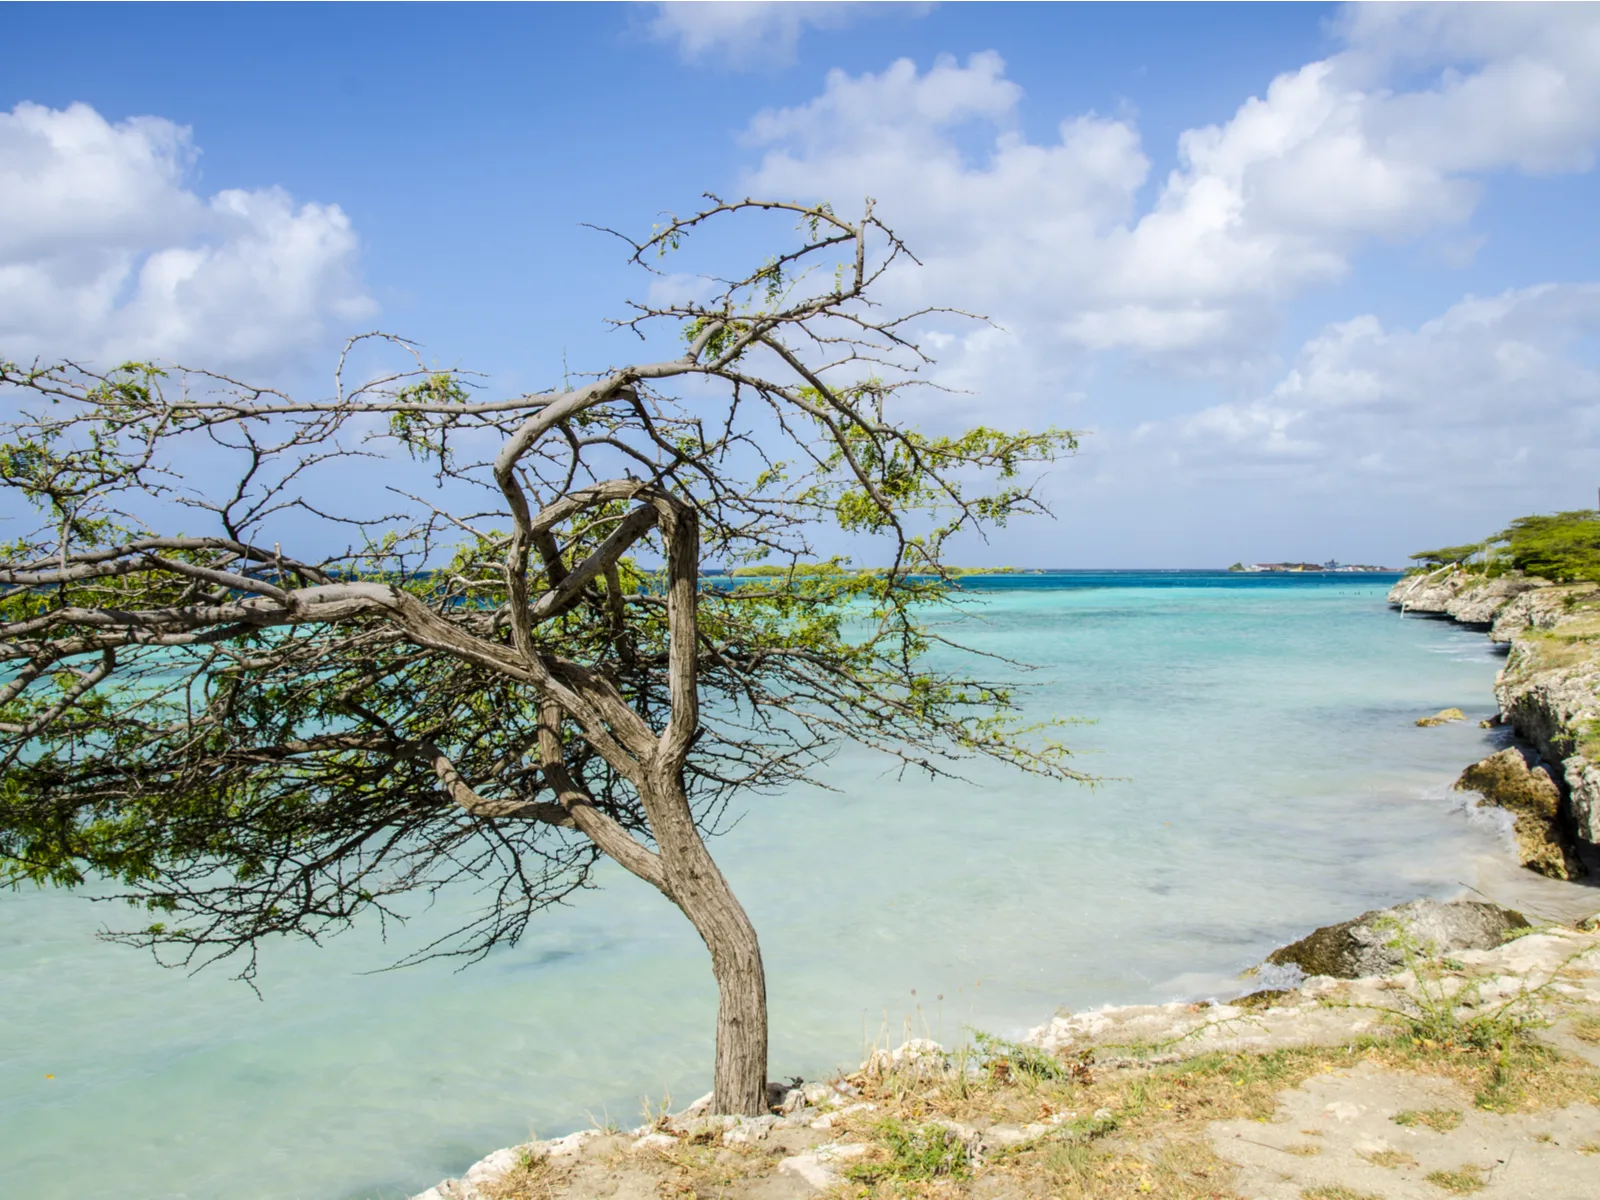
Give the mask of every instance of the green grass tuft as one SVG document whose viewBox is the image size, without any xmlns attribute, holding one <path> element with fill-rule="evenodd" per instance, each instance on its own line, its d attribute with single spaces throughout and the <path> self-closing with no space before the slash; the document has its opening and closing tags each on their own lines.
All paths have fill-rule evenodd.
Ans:
<svg viewBox="0 0 1600 1200">
<path fill-rule="evenodd" d="M 937 1124 L 914 1125 L 892 1117 L 878 1123 L 874 1128 L 875 1140 L 888 1154 L 885 1160 L 857 1163 L 848 1168 L 847 1173 L 853 1180 L 869 1184 L 890 1178 L 902 1181 L 917 1181 L 943 1178 L 964 1179 L 971 1174 L 971 1157 L 965 1141 L 953 1130 Z"/>
</svg>

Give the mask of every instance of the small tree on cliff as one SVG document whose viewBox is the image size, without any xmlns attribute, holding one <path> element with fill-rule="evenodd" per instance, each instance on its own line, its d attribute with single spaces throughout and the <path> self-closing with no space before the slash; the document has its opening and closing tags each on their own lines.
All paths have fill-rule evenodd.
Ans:
<svg viewBox="0 0 1600 1200">
<path fill-rule="evenodd" d="M 0 480 L 41 514 L 41 526 L 0 553 L 0 754 L 0 873 L 10 883 L 116 883 L 151 923 L 115 935 L 188 965 L 239 955 L 247 978 L 270 934 L 324 935 L 364 915 L 399 917 L 398 896 L 476 880 L 489 898 L 474 920 L 412 956 L 479 955 L 520 935 L 532 913 L 585 885 L 603 855 L 653 886 L 684 912 L 708 947 L 718 988 L 715 1108 L 746 1115 L 763 1109 L 767 1043 L 765 985 L 757 935 L 702 839 L 732 795 L 802 779 L 833 740 L 850 737 L 932 773 L 974 753 L 1069 777 L 1060 748 L 1018 742 L 1006 690 L 928 664 L 925 613 L 944 596 L 940 550 L 949 535 L 1037 508 L 1016 472 L 1071 446 L 1070 436 L 975 429 L 956 437 L 925 436 L 902 420 L 903 390 L 925 362 L 907 327 L 918 314 L 881 315 L 868 291 L 907 250 L 870 211 L 850 222 L 828 208 L 745 200 L 670 221 L 630 252 L 641 268 L 726 220 L 779 218 L 799 232 L 754 271 L 716 282 L 708 299 L 636 305 L 620 326 L 643 335 L 663 325 L 683 339 L 675 357 L 608 370 L 573 388 L 492 400 L 473 395 L 462 376 L 414 367 L 347 389 L 306 401 L 201 371 L 131 364 L 102 375 L 71 364 L 0 367 L 14 410 L 0 446 Z M 701 586 L 700 563 L 805 558 L 818 521 L 885 536 L 894 560 L 881 574 L 825 572 L 723 588 Z M 354 473 L 375 456 L 387 489 Z M 185 484 L 184 463 L 204 463 L 206 484 Z"/>
</svg>

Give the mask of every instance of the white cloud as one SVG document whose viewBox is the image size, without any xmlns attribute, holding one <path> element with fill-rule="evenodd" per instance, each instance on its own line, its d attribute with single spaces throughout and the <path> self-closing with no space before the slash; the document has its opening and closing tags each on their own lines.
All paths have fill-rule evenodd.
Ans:
<svg viewBox="0 0 1600 1200">
<path fill-rule="evenodd" d="M 1600 283 L 1539 285 L 1484 298 L 1470 296 L 1415 329 L 1390 328 L 1370 313 L 1330 325 L 1303 346 L 1293 367 L 1270 389 L 1256 398 L 1213 406 L 1186 418 L 1145 426 L 1139 439 L 1143 452 L 1159 454 L 1169 466 L 1234 477 L 1277 475 L 1303 488 L 1444 486 L 1498 482 L 1537 485 L 1546 474 L 1590 473 L 1600 430 L 1600 365 L 1593 360 L 1593 339 L 1600 334 Z"/>
<path fill-rule="evenodd" d="M 1396 72 L 1437 72 L 1435 86 L 1395 95 L 1373 128 L 1379 136 L 1394 139 L 1397 154 L 1414 149 L 1447 170 L 1489 169 L 1508 164 L 1530 172 L 1584 170 L 1594 163 L 1594 142 L 1600 132 L 1600 26 L 1592 6 L 1547 4 L 1351 5 L 1343 12 L 1343 30 L 1350 45 L 1340 59 L 1350 78 L 1377 81 Z"/>
<path fill-rule="evenodd" d="M 1054 531 L 1018 526 L 973 555 L 1042 564 L 1216 566 L 1232 561 L 1306 558 L 1399 563 L 1420 546 L 1467 541 L 1501 527 L 1514 515 L 1592 505 L 1600 440 L 1600 284 L 1545 284 L 1460 300 L 1433 319 L 1406 326 L 1369 314 L 1328 324 L 1299 348 L 1272 380 L 1231 400 L 1188 412 L 1193 390 L 1161 414 L 1152 396 L 1114 389 L 1147 416 L 1129 429 L 1108 427 L 1087 442 L 1085 454 L 1047 479 L 1041 492 L 1063 521 Z M 1170 383 L 1152 390 L 1173 400 Z"/>
<path fill-rule="evenodd" d="M 942 382 L 971 391 L 959 416 L 1093 429 L 1085 454 L 1046 483 L 1063 516 L 1109 508 L 1125 518 L 1107 525 L 1069 521 L 1071 549 L 1042 550 L 1022 535 L 1011 551 L 1031 561 L 1123 562 L 1130 519 L 1147 560 L 1199 564 L 1307 553 L 1304 538 L 1329 538 L 1326 554 L 1394 561 L 1447 526 L 1467 538 L 1519 513 L 1582 502 L 1600 445 L 1600 283 L 1540 284 L 1459 302 L 1430 322 L 1395 322 L 1378 294 L 1355 302 L 1373 312 L 1337 323 L 1283 356 L 1282 324 L 1297 296 L 1348 279 L 1374 247 L 1418 242 L 1430 261 L 1468 271 L 1485 232 L 1472 227 L 1481 193 L 1503 172 L 1543 175 L 1592 170 L 1600 137 L 1600 8 L 1583 5 L 1358 6 L 1341 17 L 1337 53 L 1281 73 L 1222 122 L 1180 134 L 1173 169 L 1156 179 L 1134 121 L 1122 114 L 1069 113 L 1044 137 L 1022 133 L 1023 91 L 992 52 L 921 68 L 907 59 L 865 75 L 834 71 L 809 103 L 758 114 L 745 133 L 757 155 L 740 186 L 752 193 L 828 198 L 844 209 L 869 194 L 926 265 L 887 280 L 891 305 L 954 304 L 986 310 L 1004 329 L 936 329 Z"/>
<path fill-rule="evenodd" d="M 345 334 L 376 311 L 358 276 L 358 239 L 338 205 L 297 204 L 282 189 L 224 190 L 205 198 L 188 185 L 197 152 L 187 129 L 157 117 L 136 117 L 113 125 L 83 103 L 59 111 L 24 102 L 0 117 L 0 352 L 15 359 L 69 355 L 104 364 L 132 358 L 188 359 L 205 366 L 250 367 L 306 353 L 329 334 Z"/>
<path fill-rule="evenodd" d="M 1360 7 L 1345 21 L 1345 50 L 1279 76 L 1224 123 L 1186 131 L 1177 142 L 1178 165 L 1141 206 L 1149 165 L 1132 122 L 1090 113 L 1067 116 L 1050 139 L 1032 143 L 1019 132 L 1020 91 L 993 52 L 939 62 L 924 72 L 902 59 L 878 74 L 830 73 L 822 93 L 804 106 L 761 113 L 746 134 L 763 155 L 744 182 L 755 193 L 827 197 L 842 205 L 869 194 L 928 265 L 899 282 L 919 299 L 982 304 L 1008 326 L 1069 348 L 1238 359 L 1259 345 L 1283 301 L 1302 290 L 1346 277 L 1355 251 L 1369 243 L 1434 235 L 1459 258 L 1484 172 L 1509 168 L 1540 172 L 1587 169 L 1600 135 L 1600 11 L 1590 6 L 1472 6 Z"/>
<path fill-rule="evenodd" d="M 658 4 L 648 30 L 658 39 L 677 43 L 680 55 L 691 63 L 716 56 L 731 66 L 748 69 L 761 65 L 787 65 L 793 62 L 800 38 L 807 29 L 831 30 L 848 27 L 862 20 L 892 12 L 900 16 L 918 16 L 927 11 L 929 4 L 902 3 L 838 2 L 831 0 L 700 0 L 696 2 L 668 2 Z"/>
</svg>

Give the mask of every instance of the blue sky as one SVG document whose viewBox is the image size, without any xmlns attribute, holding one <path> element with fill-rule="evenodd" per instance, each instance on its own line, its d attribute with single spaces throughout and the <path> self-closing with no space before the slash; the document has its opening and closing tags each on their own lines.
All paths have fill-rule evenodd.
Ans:
<svg viewBox="0 0 1600 1200">
<path fill-rule="evenodd" d="M 1285 557 L 1397 562 L 1411 549 L 1478 536 L 1520 513 L 1594 504 L 1600 442 L 1600 233 L 1594 151 L 1600 139 L 1600 8 L 1593 6 L 594 5 L 124 6 L 6 5 L 7 67 L 0 81 L 0 354 L 170 358 L 316 387 L 344 335 L 377 326 L 420 340 L 440 361 L 476 367 L 504 390 L 538 387 L 632 353 L 603 323 L 636 288 L 613 244 L 582 222 L 643 231 L 661 210 L 687 210 L 702 190 L 826 197 L 847 208 L 869 193 L 925 260 L 924 270 L 890 281 L 897 302 L 955 302 L 994 315 L 1002 333 L 945 335 L 939 371 L 969 394 L 925 416 L 1088 430 L 1083 451 L 1043 483 L 1058 520 L 1007 531 L 966 557 L 1042 566 L 1200 566 Z"/>
</svg>

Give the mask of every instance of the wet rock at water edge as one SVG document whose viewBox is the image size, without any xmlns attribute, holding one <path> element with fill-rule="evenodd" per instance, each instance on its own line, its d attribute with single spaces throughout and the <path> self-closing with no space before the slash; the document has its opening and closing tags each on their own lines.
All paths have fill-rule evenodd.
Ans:
<svg viewBox="0 0 1600 1200">
<path fill-rule="evenodd" d="M 1389 909 L 1369 911 L 1350 921 L 1318 929 L 1309 936 L 1268 955 L 1267 963 L 1282 966 L 1298 966 L 1306 975 L 1354 978 L 1392 973 L 1406 968 L 1406 942 L 1422 953 L 1496 948 L 1514 931 L 1530 925 L 1521 913 L 1484 902 L 1418 900 Z"/>
<path fill-rule="evenodd" d="M 1454 785 L 1456 790 L 1477 792 L 1484 798 L 1478 803 L 1502 808 L 1513 814 L 1520 864 L 1550 878 L 1569 880 L 1580 878 L 1586 873 L 1569 841 L 1563 834 L 1560 822 L 1561 791 L 1551 771 L 1519 747 L 1509 747 L 1468 767 Z"/>
<path fill-rule="evenodd" d="M 1419 718 L 1414 723 L 1420 727 L 1431 727 L 1464 720 L 1466 715 L 1460 708 L 1445 708 L 1430 716 Z"/>
</svg>

